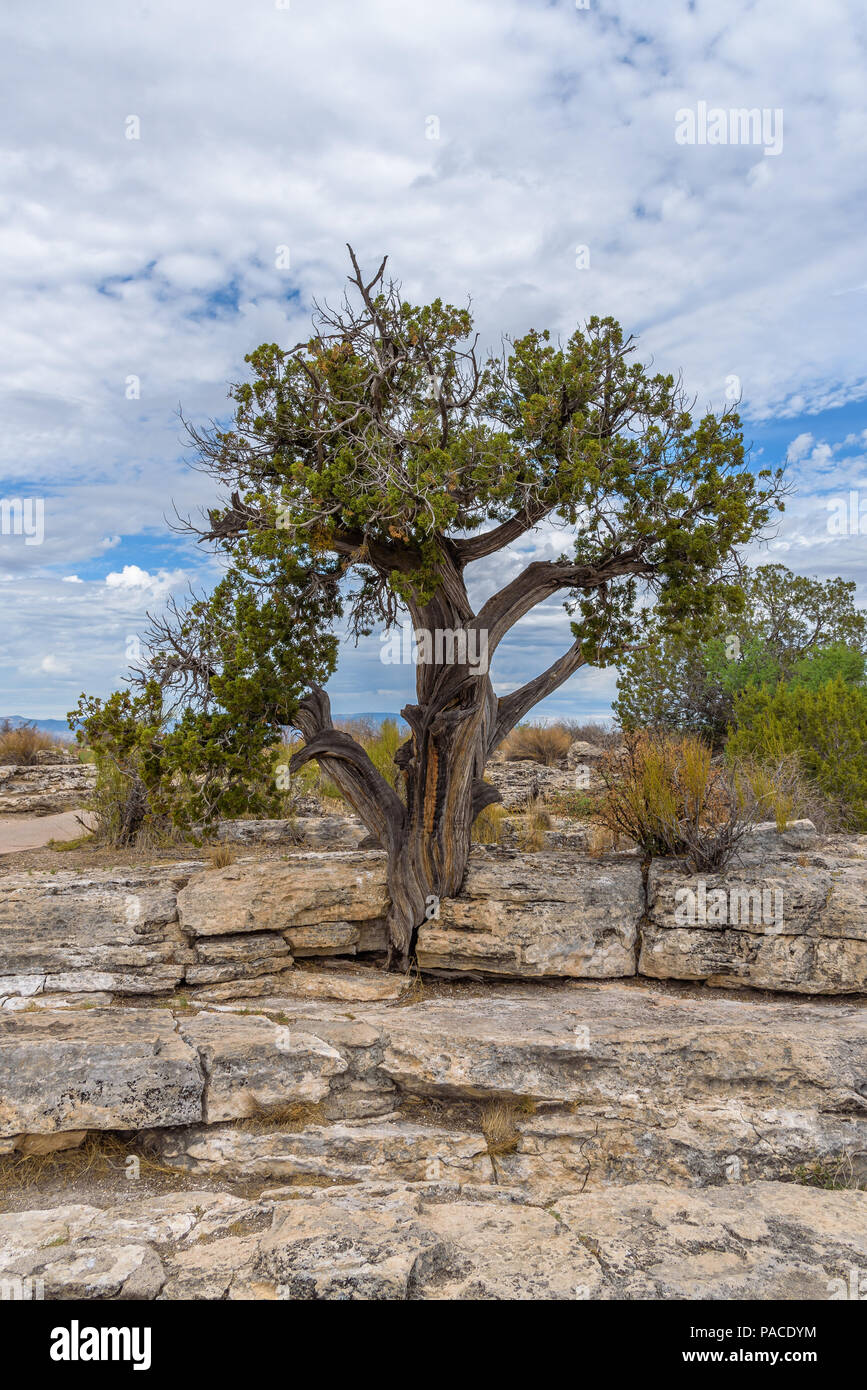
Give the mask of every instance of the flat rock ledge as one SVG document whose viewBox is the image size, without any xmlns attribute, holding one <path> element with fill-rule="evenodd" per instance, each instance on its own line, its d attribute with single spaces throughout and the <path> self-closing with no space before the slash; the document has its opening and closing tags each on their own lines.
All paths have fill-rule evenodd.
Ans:
<svg viewBox="0 0 867 1390">
<path fill-rule="evenodd" d="M 672 861 L 654 861 L 647 875 L 634 851 L 595 857 L 562 849 L 530 854 L 499 847 L 476 847 L 471 856 L 465 887 L 458 897 L 444 901 L 418 934 L 418 958 L 422 970 L 512 978 L 614 979 L 635 976 L 819 995 L 867 993 L 867 837 L 837 837 L 819 848 L 809 821 L 778 834 L 774 826 L 760 826 L 741 862 L 721 875 L 695 876 Z M 0 1011 L 46 1002 L 102 1004 L 132 996 L 165 997 L 183 991 L 209 1002 L 298 990 L 308 997 L 336 997 L 312 982 L 282 983 L 300 960 L 361 957 L 386 949 L 386 862 L 382 851 L 292 851 L 280 859 L 242 858 L 222 869 L 203 867 L 201 859 L 114 870 L 0 871 Z"/>
<path fill-rule="evenodd" d="M 61 761 L 41 762 L 24 766 L 0 765 L 0 815 L 46 815 L 83 806 L 92 794 L 96 778 L 96 770 L 93 765 L 79 763 L 73 754 Z"/>
<path fill-rule="evenodd" d="M 540 1206 L 515 1189 L 461 1187 L 441 1181 L 417 1184 L 367 1183 L 327 1188 L 283 1187 L 252 1200 L 228 1193 L 191 1191 L 104 1207 L 81 1204 L 0 1215 L 0 1277 L 6 1286 L 38 1284 L 46 1299 L 409 1300 L 539 1300 L 702 1299 L 823 1300 L 846 1297 L 853 1271 L 867 1263 L 867 1193 L 822 1192 L 779 1183 L 722 1186 L 689 1193 L 646 1182 L 618 1192 L 565 1195 Z"/>
<path fill-rule="evenodd" d="M 4 1011 L 0 1014 L 0 1152 L 11 1154 L 80 1144 L 87 1131 L 147 1132 L 168 1168 L 221 1181 L 372 1178 L 412 1180 L 444 1176 L 456 1182 L 514 1182 L 538 1193 L 581 1191 L 653 1178 L 688 1187 L 783 1176 L 818 1165 L 867 1180 L 867 1010 L 855 1003 L 767 1001 L 669 995 L 651 983 L 507 984 L 490 996 L 358 1004 L 285 995 L 185 1009 L 128 1008 Z M 491 1117 L 502 1140 L 490 1141 Z"/>
</svg>

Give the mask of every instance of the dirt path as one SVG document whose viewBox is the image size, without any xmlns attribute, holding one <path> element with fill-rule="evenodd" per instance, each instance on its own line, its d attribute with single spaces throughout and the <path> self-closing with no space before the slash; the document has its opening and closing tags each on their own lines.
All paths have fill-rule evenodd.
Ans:
<svg viewBox="0 0 867 1390">
<path fill-rule="evenodd" d="M 38 817 L 23 816 L 0 818 L 0 855 L 19 851 L 44 847 L 52 840 L 67 841 L 77 838 L 83 833 L 79 817 L 87 821 L 88 812 L 70 810 L 56 814 Z"/>
</svg>

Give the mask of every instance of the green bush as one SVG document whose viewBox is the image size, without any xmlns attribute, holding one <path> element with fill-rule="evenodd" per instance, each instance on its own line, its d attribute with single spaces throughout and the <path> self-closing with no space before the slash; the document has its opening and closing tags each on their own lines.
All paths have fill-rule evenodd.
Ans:
<svg viewBox="0 0 867 1390">
<path fill-rule="evenodd" d="M 735 727 L 728 740 L 727 751 L 731 758 L 754 757 L 764 762 L 797 753 L 805 770 L 826 796 L 839 805 L 845 820 L 852 828 L 867 832 L 867 689 L 847 682 L 839 672 L 833 678 L 815 686 L 797 679 L 779 683 L 775 688 L 751 686 L 735 699 Z"/>
<path fill-rule="evenodd" d="M 734 702 L 752 685 L 775 687 L 779 681 L 795 681 L 815 687 L 839 674 L 852 685 L 863 681 L 867 633 L 867 614 L 855 607 L 855 582 L 836 578 L 824 582 L 799 576 L 778 564 L 762 566 L 743 577 L 743 607 L 722 603 L 715 615 L 688 621 L 675 630 L 652 627 L 646 640 L 622 659 L 614 711 L 623 729 L 656 728 L 699 735 L 721 751 L 734 717 Z"/>
</svg>

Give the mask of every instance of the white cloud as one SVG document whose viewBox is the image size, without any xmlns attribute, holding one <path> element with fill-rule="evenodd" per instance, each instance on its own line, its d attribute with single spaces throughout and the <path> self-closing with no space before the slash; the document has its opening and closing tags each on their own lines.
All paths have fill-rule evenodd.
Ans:
<svg viewBox="0 0 867 1390">
<path fill-rule="evenodd" d="M 111 572 L 106 576 L 105 583 L 109 588 L 120 588 L 133 589 L 151 587 L 155 581 L 151 575 L 136 565 L 124 565 L 122 572 Z"/>
<path fill-rule="evenodd" d="M 226 382 L 242 375 L 244 354 L 261 341 L 295 342 L 306 333 L 312 296 L 336 298 L 345 279 L 347 239 L 371 266 L 386 250 L 409 298 L 472 298 L 484 348 L 533 324 L 563 334 L 594 311 L 618 316 L 661 370 L 682 370 L 700 405 L 721 403 L 730 376 L 741 380 L 744 417 L 754 423 L 867 401 L 861 295 L 838 292 L 864 283 L 861 200 L 867 125 L 861 14 L 844 0 L 736 0 L 724 10 L 706 3 L 648 7 L 645 0 L 614 0 L 579 11 L 570 0 L 447 0 L 408 8 L 386 0 L 295 0 L 290 9 L 214 0 L 104 8 L 70 0 L 43 23 L 37 7 L 11 7 L 5 17 L 0 66 L 17 99 L 8 112 L 2 172 L 17 218 L 0 229 L 0 286 L 7 306 L 0 355 L 4 426 L 0 447 L 0 491 L 26 477 L 46 499 L 45 543 L 2 551 L 2 570 L 54 652 L 62 651 L 74 573 L 101 573 L 100 558 L 114 550 L 117 582 L 75 584 L 86 615 L 70 668 L 93 680 L 114 669 L 93 616 L 99 604 L 154 605 L 203 559 L 168 539 L 163 515 L 209 505 L 209 480 L 185 468 L 177 402 L 198 420 L 226 413 Z M 701 100 L 730 107 L 784 107 L 785 147 L 773 161 L 751 147 L 678 146 L 674 113 Z M 789 447 L 792 461 L 809 464 L 801 483 L 819 492 L 819 474 L 848 470 L 834 447 L 802 431 Z M 782 535 L 778 543 L 816 551 L 819 509 L 809 500 Z M 539 615 L 534 640 L 555 642 L 568 625 L 556 605 Z M 361 656 L 346 655 L 345 689 L 370 690 Z M 514 560 L 472 572 L 473 593 L 502 578 Z M 515 634 L 515 683 L 527 678 L 532 655 Z M 4 613 L 4 652 L 14 672 L 27 651 L 8 648 Z M 124 138 L 129 114 L 140 117 L 141 139 Z M 590 247 L 590 269 L 575 269 L 578 244 Z M 440 119 L 440 139 L 425 138 L 430 115 Z M 291 248 L 288 271 L 274 263 L 281 245 Z M 126 395 L 130 375 L 141 383 L 138 398 Z"/>
<path fill-rule="evenodd" d="M 40 661 L 39 668 L 41 672 L 51 675 L 63 675 L 68 674 L 69 668 L 66 662 L 60 660 L 52 654 L 49 654 Z"/>
<path fill-rule="evenodd" d="M 105 578 L 106 588 L 137 593 L 144 593 L 149 600 L 162 599 L 182 585 L 187 576 L 184 570 L 167 571 L 161 570 L 153 574 L 134 564 L 124 565 L 121 571 L 112 571 Z"/>
<path fill-rule="evenodd" d="M 803 458 L 810 450 L 814 442 L 812 434 L 808 433 L 801 433 L 790 444 L 787 451 L 787 460 L 790 462 L 795 462 Z"/>
</svg>

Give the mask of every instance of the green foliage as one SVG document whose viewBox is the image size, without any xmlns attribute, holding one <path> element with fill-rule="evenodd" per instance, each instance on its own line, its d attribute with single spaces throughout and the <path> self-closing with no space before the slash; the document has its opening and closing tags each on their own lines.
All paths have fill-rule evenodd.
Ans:
<svg viewBox="0 0 867 1390">
<path fill-rule="evenodd" d="M 721 604 L 710 619 L 693 619 L 672 631 L 657 623 L 650 640 L 621 663 L 615 712 L 624 728 L 653 727 L 697 733 L 719 748 L 724 742 L 739 694 L 751 686 L 774 687 L 781 679 L 814 685 L 838 673 L 847 681 L 856 682 L 863 678 L 863 652 L 867 644 L 867 615 L 854 608 L 855 583 L 837 578 L 824 582 L 797 576 L 781 565 L 761 566 L 744 581 L 742 607 Z"/>
<path fill-rule="evenodd" d="M 732 758 L 751 756 L 765 761 L 796 753 L 808 774 L 825 795 L 841 807 L 846 820 L 855 829 L 867 832 L 867 688 L 847 683 L 839 672 L 833 678 L 815 686 L 801 681 L 781 682 L 774 688 L 752 685 L 735 699 L 736 726 L 726 748 Z"/>
<path fill-rule="evenodd" d="M 335 640 L 319 626 L 337 611 L 336 590 L 321 589 L 317 600 L 310 593 L 310 571 L 290 555 L 268 556 L 267 545 L 249 547 L 242 567 L 232 567 L 208 599 L 194 599 L 172 622 L 157 620 L 150 631 L 148 660 L 138 683 L 138 691 L 117 691 L 105 701 L 83 695 L 69 718 L 80 742 L 91 747 L 97 766 L 96 809 L 100 839 L 117 844 L 135 843 L 145 830 L 157 836 L 180 831 L 194 836 L 203 833 L 220 817 L 279 814 L 283 798 L 272 768 L 272 752 L 310 680 L 325 679 L 335 665 Z"/>
<path fill-rule="evenodd" d="M 277 526 L 290 546 L 306 544 L 313 554 L 342 553 L 356 572 L 351 615 L 356 630 L 369 632 L 378 621 L 393 619 L 398 602 L 428 603 L 443 579 L 445 539 L 516 519 L 529 526 L 548 514 L 578 532 L 569 562 L 591 571 L 607 566 L 606 583 L 571 589 L 570 611 L 581 614 L 580 635 L 592 660 L 602 661 L 645 630 L 645 608 L 637 602 L 641 585 L 649 585 L 667 622 L 710 607 L 720 589 L 736 598 L 731 552 L 764 525 L 780 493 L 779 476 L 746 468 L 739 417 L 732 411 L 693 421 L 674 376 L 650 372 L 633 358 L 635 344 L 612 318 L 593 317 L 564 344 L 552 344 L 549 332 L 531 331 L 510 343 L 503 357 L 477 361 L 471 314 L 439 300 L 421 308 L 404 301 L 395 285 L 376 284 L 355 280 L 363 303 L 319 313 L 313 338 L 290 351 L 266 343 L 247 356 L 250 378 L 231 388 L 236 410 L 232 428 L 193 435 L 209 469 L 238 488 L 227 506 L 211 514 L 213 534 L 230 534 L 254 516 L 259 527 Z"/>
<path fill-rule="evenodd" d="M 809 653 L 793 664 L 790 679 L 792 683 L 814 691 L 838 677 L 847 685 L 864 685 L 866 659 L 863 652 L 837 644 Z"/>
</svg>

